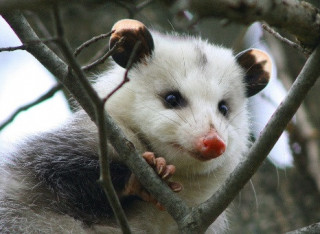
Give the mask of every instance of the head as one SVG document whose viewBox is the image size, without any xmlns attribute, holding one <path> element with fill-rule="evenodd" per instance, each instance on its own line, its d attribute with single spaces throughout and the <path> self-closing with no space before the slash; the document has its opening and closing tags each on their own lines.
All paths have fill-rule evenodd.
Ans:
<svg viewBox="0 0 320 234">
<path fill-rule="evenodd" d="M 136 41 L 142 41 L 135 58 L 129 73 L 130 81 L 114 95 L 107 105 L 115 119 L 127 125 L 147 150 L 155 152 L 157 156 L 165 157 L 169 164 L 176 165 L 178 174 L 181 169 L 196 173 L 207 173 L 221 167 L 228 160 L 237 163 L 243 153 L 247 148 L 247 141 L 249 132 L 247 106 L 247 98 L 255 94 L 264 88 L 268 82 L 271 68 L 270 59 L 264 52 L 252 49 L 234 56 L 230 50 L 212 45 L 200 39 L 192 37 L 145 32 L 145 26 L 139 22 L 130 20 L 124 20 L 117 23 L 114 27 L 115 31 L 110 43 L 114 43 L 117 38 L 125 37 L 122 48 L 114 56 L 114 60 L 123 68 L 115 68 L 113 72 L 119 82 L 124 75 L 122 71 L 128 64 L 129 56 L 124 55 L 123 51 L 130 55 Z M 126 44 L 126 37 L 131 42 Z"/>
</svg>

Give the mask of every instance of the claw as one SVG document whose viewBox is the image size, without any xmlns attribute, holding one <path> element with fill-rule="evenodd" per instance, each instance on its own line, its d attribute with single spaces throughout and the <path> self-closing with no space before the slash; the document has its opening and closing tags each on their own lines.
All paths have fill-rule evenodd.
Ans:
<svg viewBox="0 0 320 234">
<path fill-rule="evenodd" d="M 174 165 L 168 165 L 166 168 L 166 169 L 162 176 L 162 179 L 167 180 L 175 173 L 175 169 L 176 169 Z"/>
<path fill-rule="evenodd" d="M 160 177 L 162 177 L 162 175 L 165 171 L 166 167 L 167 167 L 165 159 L 161 157 L 157 158 L 156 159 L 156 166 L 157 172 Z"/>
<path fill-rule="evenodd" d="M 164 181 L 169 186 L 172 191 L 176 192 L 180 192 L 183 188 L 181 184 L 177 182 L 172 182 L 168 180 L 174 175 L 176 169 L 174 165 L 167 165 L 166 160 L 161 157 L 156 158 L 153 152 L 146 152 L 141 155 L 146 161 L 156 172 Z M 134 174 L 132 174 L 127 184 L 123 194 L 126 195 L 135 195 L 139 197 L 144 201 L 152 203 L 160 210 L 165 210 L 165 207 L 158 202 L 140 183 L 137 179 Z"/>
<path fill-rule="evenodd" d="M 159 165 L 161 166 L 157 167 L 158 174 L 161 175 L 163 171 L 164 167 L 163 165 Z"/>
<path fill-rule="evenodd" d="M 173 192 L 180 192 L 183 188 L 182 184 L 181 184 L 177 182 L 169 182 L 168 185 L 171 189 Z"/>
<path fill-rule="evenodd" d="M 156 159 L 154 153 L 150 152 L 144 152 L 146 153 L 143 153 L 142 157 L 143 155 L 143 157 L 150 166 L 155 166 L 156 164 Z"/>
</svg>

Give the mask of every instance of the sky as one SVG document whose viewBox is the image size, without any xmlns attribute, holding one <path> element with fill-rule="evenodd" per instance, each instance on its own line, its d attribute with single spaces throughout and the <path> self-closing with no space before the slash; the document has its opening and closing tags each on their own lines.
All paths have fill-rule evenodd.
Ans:
<svg viewBox="0 0 320 234">
<path fill-rule="evenodd" d="M 24 51 L 0 52 L 0 125 L 18 108 L 33 101 L 43 94 L 56 84 L 54 77 L 31 55 Z M 44 131 L 59 126 L 70 114 L 67 103 L 61 91 L 59 91 L 55 96 L 47 101 L 36 106 L 18 115 L 14 121 L 0 133 L 0 151 L 12 149 L 12 144 L 16 143 L 24 136 L 35 132 Z M 0 30 L 1 34 L 0 41 L 0 47 L 19 46 L 20 42 L 6 22 L 0 16 Z"/>
</svg>

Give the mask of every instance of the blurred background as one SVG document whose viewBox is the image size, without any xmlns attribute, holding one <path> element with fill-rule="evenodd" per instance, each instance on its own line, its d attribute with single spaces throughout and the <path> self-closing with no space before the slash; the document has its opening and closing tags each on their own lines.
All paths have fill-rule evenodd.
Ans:
<svg viewBox="0 0 320 234">
<path fill-rule="evenodd" d="M 319 89 L 320 83 L 317 82 L 297 114 L 288 127 L 286 133 L 282 136 L 272 152 L 256 174 L 235 200 L 230 208 L 230 233 L 281 233 L 296 229 L 320 221 L 320 193 L 319 142 L 320 112 L 317 101 L 320 97 Z M 172 10 L 172 1 L 144 1 L 98 1 L 94 4 L 70 4 L 63 6 L 63 19 L 66 35 L 71 45 L 74 49 L 87 40 L 100 34 L 109 32 L 112 26 L 117 20 L 125 18 L 133 18 L 141 21 L 150 28 L 166 32 L 174 31 L 187 34 L 200 36 L 212 43 L 224 46 L 233 49 L 235 54 L 249 47 L 259 48 L 266 51 L 272 56 L 274 63 L 272 81 L 266 90 L 258 96 L 250 99 L 250 108 L 252 115 L 252 141 L 257 137 L 277 106 L 285 96 L 292 83 L 299 73 L 306 59 L 305 55 L 299 51 L 281 42 L 262 29 L 261 24 L 241 25 L 224 19 L 204 18 L 196 21 L 192 12 L 187 10 L 178 12 Z M 55 79 L 39 62 L 26 52 L 20 51 L 0 52 L 0 127 L 18 108 L 35 100 L 45 93 L 57 83 Z M 70 96 L 66 90 L 61 90 L 51 98 L 21 113 L 7 126 L 0 131 L 0 151 L 4 152 L 11 149 L 13 145 L 26 135 L 41 131 L 46 131 L 59 125 L 72 114 L 73 108 L 70 104 Z M 54 34 L 54 28 L 50 9 L 44 8 L 37 11 L 24 11 L 25 16 L 41 38 L 52 38 Z M 99 41 L 83 51 L 78 58 L 82 65 L 88 64 L 108 49 L 108 39 Z M 5 21 L 0 16 L 0 47 L 17 46 L 21 44 Z M 87 77 L 91 77 L 108 68 L 108 61 L 89 73 Z M 294 41 L 293 36 L 288 34 L 283 30 L 279 30 L 280 34 Z M 59 56 L 60 54 L 53 42 L 48 44 Z M 320 7 L 319 1 L 310 1 L 315 7 Z"/>
</svg>

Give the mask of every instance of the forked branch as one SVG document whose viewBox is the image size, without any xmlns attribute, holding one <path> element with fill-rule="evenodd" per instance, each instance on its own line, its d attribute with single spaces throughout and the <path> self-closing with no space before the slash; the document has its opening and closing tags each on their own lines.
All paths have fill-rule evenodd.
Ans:
<svg viewBox="0 0 320 234">
<path fill-rule="evenodd" d="M 177 222 L 182 233 L 196 233 L 203 232 L 213 221 L 229 204 L 255 172 L 266 157 L 273 146 L 292 117 L 310 89 L 320 75 L 320 67 L 317 65 L 320 60 L 320 47 L 318 46 L 311 55 L 305 65 L 302 71 L 296 80 L 284 102 L 278 108 L 259 138 L 250 150 L 246 160 L 241 163 L 232 174 L 224 185 L 207 201 L 192 209 L 188 208 L 184 202 L 170 190 L 164 182 L 160 179 L 135 150 L 133 145 L 126 139 L 122 131 L 114 123 L 107 113 L 98 113 L 92 101 L 97 98 L 95 93 L 91 90 L 91 86 L 86 87 L 87 81 L 82 80 L 84 76 L 79 66 L 75 62 L 73 56 L 67 46 L 67 43 L 63 41 L 63 35 L 61 29 L 58 22 L 58 28 L 60 32 L 60 45 L 72 69 L 76 75 L 69 71 L 68 66 L 60 59 L 48 48 L 42 43 L 36 44 L 26 49 L 32 54 L 67 87 L 98 126 L 102 126 L 100 140 L 104 140 L 107 138 L 119 154 L 121 158 L 142 183 L 168 211 Z M 21 14 L 17 12 L 9 13 L 3 15 L 22 41 L 39 40 L 28 23 Z M 311 40 L 314 32 L 310 32 L 306 37 L 301 37 L 300 40 L 309 45 L 316 46 L 315 37 Z M 234 11 L 229 17 L 235 20 L 241 13 L 237 11 L 239 6 L 233 2 Z M 267 11 L 262 11 L 264 17 L 272 21 L 276 18 L 273 14 Z M 297 33 L 300 34 L 311 27 L 303 24 L 299 25 L 303 28 Z M 222 4 L 226 4 L 230 7 L 230 1 L 221 1 Z M 256 18 L 253 16 L 247 18 L 248 22 L 252 21 Z M 106 145 L 101 145 L 101 149 L 107 148 Z M 281 25 L 290 29 L 291 26 Z M 245 4 L 250 4 L 246 1 L 241 1 Z M 192 4 L 196 4 L 196 2 L 188 1 Z M 85 92 L 86 97 L 82 97 Z"/>
<path fill-rule="evenodd" d="M 167 211 L 172 215 L 174 219 L 178 221 L 183 219 L 188 212 L 188 208 L 182 200 L 172 192 L 165 182 L 162 181 L 154 171 L 136 151 L 134 147 L 126 138 L 122 131 L 114 122 L 108 114 L 109 113 L 104 112 L 104 121 L 108 130 L 106 131 L 107 137 L 118 153 L 122 160 L 126 163 L 129 168 L 136 176 L 145 188 L 149 190 L 162 205 L 166 207 Z M 98 122 L 96 112 L 91 100 L 88 100 L 89 95 L 82 95 L 87 93 L 79 79 L 71 72 L 66 64 L 52 51 L 43 43 L 40 43 L 28 48 L 28 52 L 30 53 L 44 65 L 48 70 L 52 72 L 63 85 L 68 89 L 94 122 Z M 18 11 L 14 11 L 2 15 L 18 36 L 22 42 L 39 39 L 22 14 Z"/>
</svg>

